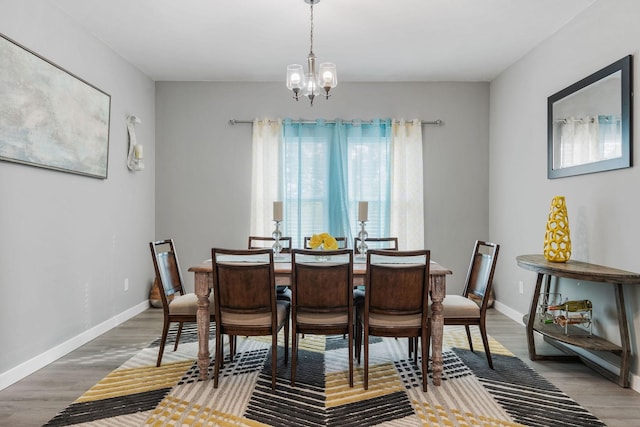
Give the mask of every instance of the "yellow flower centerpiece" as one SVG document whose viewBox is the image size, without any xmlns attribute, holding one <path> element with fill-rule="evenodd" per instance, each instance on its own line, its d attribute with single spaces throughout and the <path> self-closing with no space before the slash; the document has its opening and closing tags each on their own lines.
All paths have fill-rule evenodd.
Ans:
<svg viewBox="0 0 640 427">
<path fill-rule="evenodd" d="M 325 250 L 335 250 L 339 249 L 338 243 L 336 239 L 328 233 L 324 232 L 325 233 L 316 234 L 312 235 L 309 241 L 309 245 L 312 249 Z"/>
</svg>

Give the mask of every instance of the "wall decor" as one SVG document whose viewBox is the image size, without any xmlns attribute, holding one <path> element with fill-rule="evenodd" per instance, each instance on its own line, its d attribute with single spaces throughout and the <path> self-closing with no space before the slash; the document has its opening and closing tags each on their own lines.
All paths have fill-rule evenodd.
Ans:
<svg viewBox="0 0 640 427">
<path fill-rule="evenodd" d="M 548 175 L 550 179 L 624 168 L 632 167 L 632 56 L 629 55 L 558 92 L 548 98 Z"/>
<path fill-rule="evenodd" d="M 0 160 L 8 161 L 103 179 L 107 179 L 109 138 L 110 105 L 111 97 L 99 89 L 0 33 Z"/>
</svg>

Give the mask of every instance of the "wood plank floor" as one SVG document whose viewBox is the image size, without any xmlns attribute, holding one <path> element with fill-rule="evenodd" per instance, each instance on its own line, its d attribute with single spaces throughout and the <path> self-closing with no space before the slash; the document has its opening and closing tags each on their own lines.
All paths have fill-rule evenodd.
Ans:
<svg viewBox="0 0 640 427">
<path fill-rule="evenodd" d="M 158 309 L 149 309 L 26 378 L 0 392 L 0 426 L 25 427 L 41 426 L 70 404 L 84 392 L 160 335 L 162 324 L 162 311 Z M 529 361 L 524 327 L 494 310 L 489 310 L 488 321 L 488 332 L 511 351 L 609 426 L 640 426 L 640 394 L 630 389 L 623 389 L 580 363 L 542 362 Z"/>
</svg>

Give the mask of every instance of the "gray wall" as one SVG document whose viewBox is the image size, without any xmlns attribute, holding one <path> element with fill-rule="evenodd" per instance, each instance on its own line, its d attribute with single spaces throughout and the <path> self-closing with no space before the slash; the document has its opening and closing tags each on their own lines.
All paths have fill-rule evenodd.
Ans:
<svg viewBox="0 0 640 427">
<path fill-rule="evenodd" d="M 535 281 L 535 274 L 517 267 L 515 257 L 520 254 L 542 253 L 546 220 L 552 196 L 560 195 L 566 196 L 573 249 L 573 259 L 639 272 L 640 260 L 638 256 L 638 237 L 640 233 L 638 189 L 640 170 L 638 166 L 627 169 L 552 180 L 547 180 L 547 144 L 546 127 L 547 97 L 628 54 L 634 54 L 634 81 L 640 82 L 637 63 L 640 46 L 640 27 L 636 24 L 640 11 L 640 2 L 633 0 L 599 0 L 562 30 L 527 55 L 491 83 L 490 151 L 491 165 L 490 186 L 491 238 L 502 244 L 499 265 L 496 275 L 496 298 L 515 319 L 527 312 Z M 569 282 L 562 284 L 561 292 L 570 297 L 591 298 L 595 306 L 595 331 L 616 343 L 620 342 L 616 319 L 617 314 L 611 285 Z M 626 286 L 624 290 L 633 348 L 632 371 L 635 375 L 633 388 L 640 389 L 637 377 L 640 367 L 637 351 L 640 338 L 640 293 L 636 287 Z M 638 128 L 640 108 L 635 101 L 633 119 Z M 524 294 L 517 292 L 520 279 L 525 283 Z M 638 155 L 634 154 L 634 163 L 638 165 Z"/>
<path fill-rule="evenodd" d="M 144 309 L 148 296 L 151 276 L 148 243 L 154 236 L 155 221 L 154 210 L 154 85 L 152 81 L 43 0 L 1 1 L 0 6 L 0 29 L 2 33 L 103 90 L 111 95 L 111 114 L 108 179 L 103 180 L 0 161 L 0 295 L 0 343 L 0 388 L 17 379 L 123 320 L 119 316 L 137 308 Z M 134 175 L 126 167 L 127 143 L 126 116 L 134 113 L 144 121 L 137 128 L 138 142 L 145 144 L 147 169 Z M 124 292 L 124 281 L 129 278 L 129 290 Z"/>
<path fill-rule="evenodd" d="M 488 140 L 489 84 L 483 83 L 341 83 L 329 100 L 317 99 L 312 108 L 307 101 L 294 102 L 283 83 L 221 83 L 157 82 L 156 89 L 157 176 L 156 181 L 156 232 L 158 238 L 174 237 L 179 252 L 184 276 L 189 286 L 193 286 L 193 278 L 187 267 L 210 257 L 211 246 L 245 248 L 249 229 L 250 203 L 251 125 L 228 125 L 229 119 L 278 118 L 358 118 L 365 119 L 390 117 L 444 121 L 444 126 L 423 125 L 425 209 L 425 241 L 434 258 L 454 271 L 449 290 L 461 293 L 474 239 L 489 239 L 488 185 L 489 173 Z"/>
</svg>

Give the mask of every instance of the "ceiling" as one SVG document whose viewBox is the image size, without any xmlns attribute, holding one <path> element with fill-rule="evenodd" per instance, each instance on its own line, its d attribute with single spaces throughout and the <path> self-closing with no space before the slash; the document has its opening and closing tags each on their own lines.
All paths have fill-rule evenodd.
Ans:
<svg viewBox="0 0 640 427">
<path fill-rule="evenodd" d="M 314 8 L 314 50 L 319 62 L 334 62 L 337 66 L 339 82 L 382 81 L 490 81 L 536 46 L 556 32 L 597 0 L 322 0 Z M 58 8 L 155 81 L 284 81 L 288 63 L 299 63 L 306 67 L 306 57 L 309 51 L 310 6 L 301 0 L 51 0 Z"/>
</svg>

